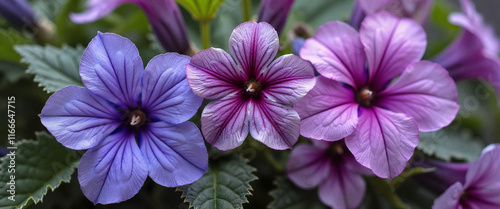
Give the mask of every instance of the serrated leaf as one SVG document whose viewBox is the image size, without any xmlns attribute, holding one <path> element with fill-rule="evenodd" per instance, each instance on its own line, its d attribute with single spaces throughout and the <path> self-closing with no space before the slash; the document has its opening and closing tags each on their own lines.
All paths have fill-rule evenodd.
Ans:
<svg viewBox="0 0 500 209">
<path fill-rule="evenodd" d="M 482 142 L 474 137 L 469 133 L 463 130 L 456 130 L 454 131 L 450 128 L 446 128 L 435 132 L 420 132 L 420 141 L 417 148 L 423 152 L 429 155 L 433 155 L 438 158 L 446 161 L 450 161 L 453 159 L 459 160 L 463 160 L 469 162 L 474 161 L 480 154 L 484 146 Z"/>
<path fill-rule="evenodd" d="M 186 10 L 188 10 L 195 20 L 203 22 L 207 22 L 213 19 L 215 16 L 219 8 L 225 0 L 176 0 L 179 4 L 183 6 Z"/>
<path fill-rule="evenodd" d="M 44 47 L 35 45 L 18 45 L 14 49 L 23 57 L 21 61 L 30 65 L 27 72 L 35 75 L 34 80 L 39 83 L 40 86 L 43 86 L 45 91 L 50 92 L 54 92 L 65 87 L 70 85 L 83 86 L 79 73 L 79 63 L 83 54 L 84 49 L 81 47 L 74 48 L 67 46 L 63 46 L 62 48 L 58 48 L 51 46 Z"/>
<path fill-rule="evenodd" d="M 54 137 L 44 132 L 36 133 L 38 141 L 28 140 L 19 141 L 16 145 L 17 149 L 10 149 L 11 152 L 14 151 L 16 155 L 8 155 L 2 158 L 0 178 L 0 209 L 17 209 L 23 208 L 32 203 L 37 203 L 41 201 L 49 189 L 54 190 L 63 182 L 69 182 L 73 173 L 79 162 L 79 158 L 75 151 L 66 148 L 56 141 Z M 11 187 L 11 176 L 15 177 L 14 191 L 13 195 L 8 191 Z M 11 156 L 14 156 L 14 161 L 11 161 Z"/>
<path fill-rule="evenodd" d="M 291 182 L 285 178 L 280 177 L 274 181 L 275 186 L 276 184 L 276 188 L 268 193 L 275 199 L 270 203 L 268 207 L 272 209 L 301 209 L 305 208 L 312 209 L 327 209 L 328 207 L 321 202 L 318 197 L 316 190 L 304 190 L 296 186 Z"/>
<path fill-rule="evenodd" d="M 243 208 L 242 204 L 248 202 L 246 196 L 251 194 L 252 188 L 249 183 L 258 178 L 251 173 L 257 169 L 247 164 L 247 160 L 240 156 L 229 156 L 218 159 L 210 164 L 207 172 L 198 180 L 191 184 L 179 187 L 177 188 L 184 193 L 181 196 L 185 198 L 184 202 L 189 202 L 190 208 L 201 209 L 224 209 Z"/>
</svg>

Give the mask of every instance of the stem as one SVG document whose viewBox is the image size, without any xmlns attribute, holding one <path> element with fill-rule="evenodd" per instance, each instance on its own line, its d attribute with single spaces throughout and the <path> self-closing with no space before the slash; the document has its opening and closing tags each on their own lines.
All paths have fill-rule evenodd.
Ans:
<svg viewBox="0 0 500 209">
<path fill-rule="evenodd" d="M 201 21 L 200 23 L 200 27 L 202 39 L 202 49 L 206 49 L 210 47 L 210 21 Z"/>
<path fill-rule="evenodd" d="M 242 7 L 244 18 L 244 22 L 249 21 L 251 16 L 251 0 L 243 0 L 243 4 Z"/>
</svg>

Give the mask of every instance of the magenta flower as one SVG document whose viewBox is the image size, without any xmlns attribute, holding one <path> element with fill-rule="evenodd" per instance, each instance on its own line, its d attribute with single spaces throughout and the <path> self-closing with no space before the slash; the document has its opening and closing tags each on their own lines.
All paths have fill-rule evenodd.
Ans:
<svg viewBox="0 0 500 209">
<path fill-rule="evenodd" d="M 419 131 L 433 131 L 448 125 L 454 118 L 458 110 L 456 86 L 442 66 L 426 61 L 420 61 L 426 47 L 426 36 L 421 26 L 412 19 L 399 19 L 386 11 L 366 17 L 359 33 L 347 24 L 338 21 L 327 23 L 319 28 L 313 38 L 307 40 L 300 53 L 301 57 L 310 61 L 322 76 L 318 76 L 316 86 L 301 100 L 294 105 L 294 109 L 299 113 L 301 120 L 300 133 L 305 137 L 322 140 L 333 141 L 345 138 L 345 143 L 360 164 L 371 169 L 377 176 L 393 178 L 402 172 L 419 141 Z"/>
<path fill-rule="evenodd" d="M 319 187 L 318 193 L 321 201 L 325 204 L 333 208 L 356 208 L 361 202 L 364 196 L 366 188 L 366 184 L 361 175 L 371 175 L 370 171 L 358 163 L 347 149 L 342 141 L 332 142 L 313 140 L 313 145 L 303 144 L 297 146 L 291 151 L 287 166 L 287 172 L 288 178 L 298 186 L 304 189 L 310 189 Z"/>
<path fill-rule="evenodd" d="M 277 32 L 267 23 L 244 22 L 234 29 L 229 41 L 230 50 L 233 57 L 221 49 L 212 48 L 201 51 L 195 55 L 187 66 L 187 78 L 193 92 L 205 98 L 215 100 L 207 105 L 203 111 L 201 118 L 201 130 L 207 142 L 222 150 L 232 149 L 242 144 L 249 132 L 257 140 L 274 149 L 290 149 L 299 137 L 299 114 L 288 105 L 303 97 L 314 85 L 315 81 L 313 69 L 310 63 L 294 55 L 284 55 L 272 61 L 278 52 L 279 42 Z"/>
<path fill-rule="evenodd" d="M 69 86 L 58 91 L 49 98 L 40 116 L 43 124 L 55 137 L 58 141 L 68 148 L 80 150 L 89 149 L 83 156 L 79 165 L 78 178 L 83 192 L 88 199 L 95 203 L 109 204 L 127 200 L 137 193 L 148 176 L 160 185 L 174 187 L 191 183 L 200 178 L 207 169 L 208 163 L 208 156 L 201 133 L 194 123 L 188 121 L 197 111 L 203 100 L 191 91 L 185 77 L 185 67 L 191 58 L 187 56 L 171 53 L 156 56 L 148 64 L 145 70 L 137 49 L 129 40 L 115 34 L 105 34 L 99 33 L 90 43 L 84 53 L 80 65 L 80 74 L 86 87 Z"/>
<path fill-rule="evenodd" d="M 458 81 L 466 79 L 477 78 L 485 79 L 493 86 L 498 94 L 500 93 L 500 60 L 498 59 L 499 47 L 499 41 L 492 27 L 483 23 L 482 16 L 478 14 L 473 3 L 469 0 L 461 0 L 462 13 L 454 13 L 449 16 L 449 21 L 465 29 L 459 37 L 434 59 L 435 62 L 440 64 L 447 69 L 454 80 Z"/>
<path fill-rule="evenodd" d="M 294 0 L 262 0 L 259 7 L 258 22 L 267 22 L 275 28 L 279 35 L 282 31 L 285 25 L 290 10 Z"/>
<path fill-rule="evenodd" d="M 401 18 L 404 17 L 412 18 L 419 23 L 422 24 L 426 22 L 433 4 L 435 0 L 356 0 L 356 1 L 350 23 L 354 27 L 359 28 L 360 25 L 365 15 L 369 15 L 381 11 L 387 11 Z"/>
<path fill-rule="evenodd" d="M 189 53 L 190 47 L 185 24 L 181 13 L 177 5 L 174 0 L 89 0 L 88 3 L 89 10 L 78 14 L 71 14 L 72 21 L 79 23 L 86 23 L 95 21 L 109 14 L 116 8 L 125 3 L 133 3 L 139 6 L 144 11 L 148 18 L 155 34 L 157 38 L 167 52 Z"/>
<path fill-rule="evenodd" d="M 500 144 L 492 144 L 484 149 L 480 157 L 472 164 L 467 172 L 465 182 L 457 182 L 450 187 L 439 197 L 435 201 L 433 207 L 435 209 L 451 209 L 466 208 L 489 209 L 496 209 L 500 208 L 500 161 L 497 160 L 500 158 Z"/>
</svg>

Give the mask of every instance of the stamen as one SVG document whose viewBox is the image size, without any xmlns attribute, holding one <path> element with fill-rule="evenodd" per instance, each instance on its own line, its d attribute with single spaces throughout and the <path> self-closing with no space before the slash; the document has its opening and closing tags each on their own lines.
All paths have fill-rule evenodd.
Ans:
<svg viewBox="0 0 500 209">
<path fill-rule="evenodd" d="M 131 120 L 130 125 L 134 126 L 140 123 L 141 121 L 141 117 L 138 115 L 133 115 Z"/>
<path fill-rule="evenodd" d="M 256 96 L 260 93 L 262 87 L 260 83 L 254 80 L 250 80 L 246 82 L 244 88 L 245 92 L 249 95 Z"/>
<path fill-rule="evenodd" d="M 367 89 L 366 87 L 362 89 L 357 93 L 356 98 L 357 102 L 363 106 L 367 107 L 371 106 L 373 99 L 374 101 L 375 96 L 375 92 L 374 92 L 368 88 Z"/>
<path fill-rule="evenodd" d="M 257 90 L 253 89 L 253 84 L 251 83 L 249 83 L 247 88 L 246 91 L 247 92 L 251 93 L 255 93 L 255 91 Z"/>
</svg>

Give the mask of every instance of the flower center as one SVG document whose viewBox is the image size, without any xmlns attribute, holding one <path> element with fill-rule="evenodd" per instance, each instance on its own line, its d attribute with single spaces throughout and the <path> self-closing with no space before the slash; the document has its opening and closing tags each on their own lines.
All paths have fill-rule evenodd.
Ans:
<svg viewBox="0 0 500 209">
<path fill-rule="evenodd" d="M 375 92 L 366 87 L 364 88 L 362 88 L 356 95 L 356 101 L 361 105 L 367 107 L 371 106 L 373 99 L 374 101 L 375 96 Z"/>
<path fill-rule="evenodd" d="M 250 95 L 254 96 L 259 94 L 261 90 L 262 87 L 261 84 L 254 80 L 250 80 L 245 83 L 245 91 L 247 95 Z"/>
<path fill-rule="evenodd" d="M 147 122 L 147 118 L 145 113 L 141 110 L 140 109 L 136 109 L 136 110 L 131 111 L 128 116 L 127 121 L 128 122 L 130 126 L 138 128 L 145 124 Z"/>
<path fill-rule="evenodd" d="M 341 141 L 334 141 L 330 146 L 328 150 L 329 156 L 330 156 L 332 161 L 336 163 L 342 162 L 344 158 L 344 154 L 346 154 L 345 148 L 346 150 L 345 144 Z"/>
</svg>

